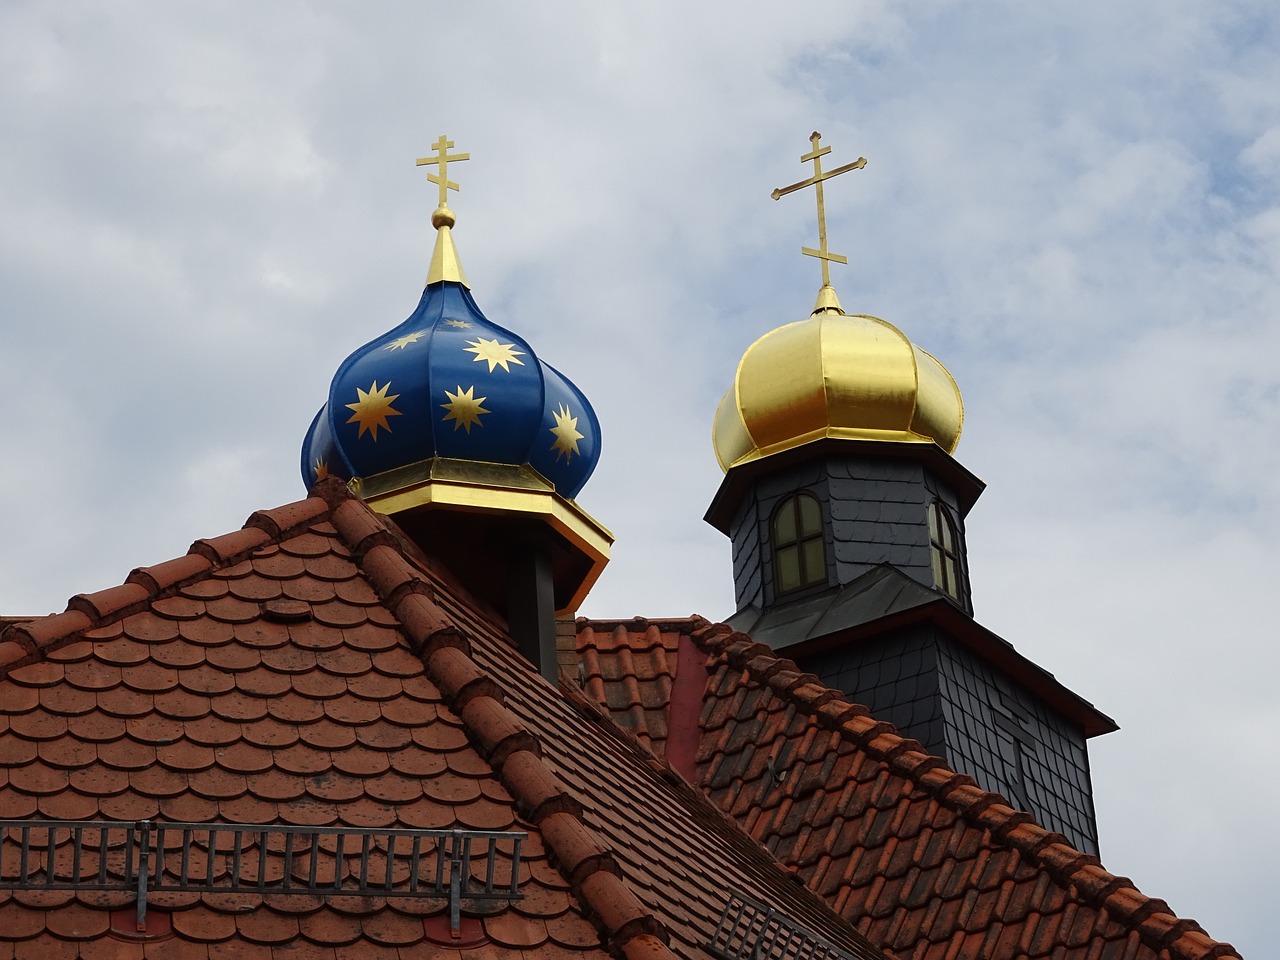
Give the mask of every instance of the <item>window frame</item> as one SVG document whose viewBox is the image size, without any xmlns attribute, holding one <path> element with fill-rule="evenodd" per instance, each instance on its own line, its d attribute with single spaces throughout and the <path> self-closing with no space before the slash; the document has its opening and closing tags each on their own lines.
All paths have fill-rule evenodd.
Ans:
<svg viewBox="0 0 1280 960">
<path fill-rule="evenodd" d="M 791 596 L 829 585 L 829 563 L 822 504 L 811 492 L 801 490 L 783 497 L 774 508 L 769 520 L 769 531 L 774 594 L 778 597 Z M 783 557 L 795 556 L 797 582 L 794 586 L 783 588 Z M 784 539 L 780 531 L 780 523 L 789 509 L 793 533 L 789 539 Z M 811 528 L 804 525 L 804 511 L 801 504 L 806 501 L 812 504 L 815 520 Z M 814 557 L 809 548 L 814 543 L 819 545 L 818 558 Z"/>
<path fill-rule="evenodd" d="M 935 498 L 930 503 L 927 510 L 931 568 L 935 587 L 941 592 L 961 605 L 965 604 L 966 584 L 964 558 L 959 528 L 946 504 Z"/>
</svg>

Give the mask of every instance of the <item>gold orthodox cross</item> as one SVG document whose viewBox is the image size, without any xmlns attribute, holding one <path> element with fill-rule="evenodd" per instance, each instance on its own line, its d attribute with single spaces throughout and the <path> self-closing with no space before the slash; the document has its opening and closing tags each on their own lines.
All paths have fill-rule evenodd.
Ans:
<svg viewBox="0 0 1280 960">
<path fill-rule="evenodd" d="M 829 262 L 848 263 L 847 257 L 828 252 L 823 189 L 823 181 L 852 170 L 865 167 L 867 160 L 861 156 L 855 161 L 827 172 L 822 171 L 821 158 L 831 152 L 831 147 L 819 147 L 821 134 L 815 131 L 809 138 L 814 149 L 800 158 L 802 163 L 812 161 L 814 165 L 814 175 L 792 185 L 773 190 L 771 196 L 774 200 L 811 185 L 815 186 L 819 234 L 819 249 L 802 248 L 803 254 L 819 258 L 822 262 L 823 286 L 830 286 Z"/>
<path fill-rule="evenodd" d="M 435 164 L 438 168 L 438 173 L 427 173 L 428 181 L 439 185 L 439 206 L 447 209 L 447 190 L 451 189 L 455 191 L 459 190 L 458 184 L 447 179 L 447 166 L 449 162 L 457 162 L 469 160 L 469 153 L 454 154 L 450 155 L 447 151 L 454 146 L 454 142 L 446 139 L 445 135 L 441 135 L 433 145 L 438 155 L 431 157 L 420 158 L 415 161 L 417 166 Z"/>
</svg>

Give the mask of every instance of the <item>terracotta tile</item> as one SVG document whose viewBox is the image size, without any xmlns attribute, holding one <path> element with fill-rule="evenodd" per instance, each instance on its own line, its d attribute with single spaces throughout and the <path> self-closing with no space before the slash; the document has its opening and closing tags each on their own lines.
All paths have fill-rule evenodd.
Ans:
<svg viewBox="0 0 1280 960">
<path fill-rule="evenodd" d="M 318 658 L 314 651 L 289 644 L 262 652 L 262 664 L 270 670 L 285 674 L 298 674 L 311 672 L 317 669 Z"/>
<path fill-rule="evenodd" d="M 133 773 L 130 778 L 131 788 L 150 797 L 156 798 L 176 796 L 186 792 L 188 783 L 188 776 L 184 773 L 178 773 L 167 769 L 158 763 L 143 770 Z"/>
<path fill-rule="evenodd" d="M 252 558 L 251 562 L 253 571 L 263 577 L 279 580 L 294 580 L 305 575 L 306 571 L 306 563 L 304 559 L 278 551 L 269 556 Z"/>
<path fill-rule="evenodd" d="M 154 662 L 149 661 L 129 667 L 121 672 L 125 686 L 136 691 L 157 694 L 173 689 L 177 686 L 177 671 Z"/>
<path fill-rule="evenodd" d="M 75 732 L 78 738 L 92 742 L 108 742 L 122 738 L 126 733 L 126 724 L 123 719 L 110 716 L 98 711 L 77 719 Z"/>
<path fill-rule="evenodd" d="M 552 941 L 562 946 L 573 948 L 601 947 L 600 937 L 595 928 L 578 914 L 570 912 L 545 920 L 546 932 Z"/>
<path fill-rule="evenodd" d="M 292 746 L 300 741 L 300 728 L 290 723 L 283 723 L 271 718 L 245 724 L 242 728 L 243 739 L 248 743 L 258 747 L 270 750 Z"/>
<path fill-rule="evenodd" d="M 179 639 L 173 642 L 153 644 L 150 650 L 152 660 L 163 666 L 176 669 L 189 668 L 204 664 L 206 658 L 202 647 Z"/>
<path fill-rule="evenodd" d="M 46 662 L 38 662 L 9 671 L 6 680 L 21 686 L 38 687 L 50 686 L 61 681 L 64 675 L 64 665 Z M 75 665 L 65 665 L 69 668 Z"/>
<path fill-rule="evenodd" d="M 274 764 L 283 771 L 297 775 L 307 775 L 325 772 L 334 766 L 329 751 L 315 749 L 303 744 L 296 744 L 290 747 L 273 750 Z"/>
<path fill-rule="evenodd" d="M 432 722 L 438 717 L 434 704 L 426 704 L 419 700 L 412 700 L 406 696 L 379 701 L 378 707 L 385 720 L 399 727 L 415 727 Z"/>
<path fill-rule="evenodd" d="M 355 800 L 338 804 L 339 819 L 342 823 L 354 827 L 390 827 L 397 823 L 396 807 L 363 796 Z"/>
<path fill-rule="evenodd" d="M 127 721 L 146 716 L 152 712 L 154 703 L 153 695 L 146 693 L 141 693 L 122 685 L 109 690 L 103 691 L 97 694 L 97 705 L 103 712 Z"/>
<path fill-rule="evenodd" d="M 279 819 L 279 806 L 272 802 L 259 800 L 249 794 L 237 797 L 222 799 L 218 801 L 220 817 L 230 823 L 272 823 Z"/>
<path fill-rule="evenodd" d="M 149 644 L 165 643 L 177 639 L 179 634 L 176 622 L 147 612 L 133 615 L 124 619 L 121 623 L 124 633 L 134 640 Z"/>
<path fill-rule="evenodd" d="M 365 618 L 359 625 L 343 628 L 342 633 L 345 644 L 354 649 L 363 650 L 372 654 L 398 649 L 417 664 L 417 673 L 423 673 L 421 662 L 410 651 L 404 637 L 396 630 L 370 622 Z"/>
<path fill-rule="evenodd" d="M 511 828 L 516 818 L 515 811 L 510 803 L 499 803 L 483 797 L 472 802 L 454 805 L 455 814 L 459 822 L 466 827 L 477 830 L 505 830 Z"/>
<path fill-rule="evenodd" d="M 30 794 L 22 793 L 7 786 L 0 789 L 0 810 L 4 811 L 6 818 L 17 819 L 29 818 L 35 815 L 38 809 L 37 796 Z"/>
<path fill-rule="evenodd" d="M 351 579 L 359 575 L 353 564 L 348 560 L 332 554 L 308 560 L 307 565 L 307 572 L 309 577 L 325 581 L 342 581 Z"/>
<path fill-rule="evenodd" d="M 322 603 L 327 602 L 335 596 L 332 582 L 308 578 L 304 579 L 300 578 L 283 582 L 283 592 L 286 597 L 310 603 Z M 315 626 L 325 629 L 318 622 Z"/>
<path fill-rule="evenodd" d="M 277 914 L 269 910 L 260 909 L 252 911 L 238 918 L 236 924 L 237 932 L 245 939 L 253 943 L 266 944 L 284 944 L 298 937 L 301 933 L 298 918 Z"/>
<path fill-rule="evenodd" d="M 64 739 L 47 741 L 37 745 L 36 750 L 41 760 L 53 767 L 63 767 L 74 770 L 78 767 L 86 767 L 97 759 L 97 744 L 81 740 L 73 740 L 65 736 Z M 5 750 L 0 747 L 0 762 L 3 762 Z"/>
<path fill-rule="evenodd" d="M 370 725 L 354 727 L 357 740 L 364 745 L 376 749 L 392 751 L 402 749 L 411 742 L 410 732 L 403 728 L 379 723 Z"/>
<path fill-rule="evenodd" d="M 479 799 L 481 795 L 479 787 L 474 780 L 447 774 L 423 782 L 423 791 L 431 799 L 452 805 L 471 803 Z"/>
<path fill-rule="evenodd" d="M 43 688 L 33 687 L 25 687 L 6 683 L 3 696 L 0 696 L 0 713 L 9 714 L 19 714 L 24 713 L 36 707 L 41 701 L 42 693 L 52 697 L 56 699 L 59 691 L 66 689 L 64 685 Z"/>
<path fill-rule="evenodd" d="M 234 688 L 235 681 L 234 676 L 208 663 L 198 666 L 181 670 L 178 675 L 180 687 L 188 692 L 199 695 L 209 695 L 226 692 Z"/>
<path fill-rule="evenodd" d="M 246 576 L 231 582 L 230 587 L 230 595 L 238 599 L 253 603 L 260 603 L 283 596 L 283 591 L 279 582 L 275 580 L 260 576 Z"/>
<path fill-rule="evenodd" d="M 194 720 L 183 722 L 182 727 L 187 738 L 199 744 L 215 747 L 220 747 L 235 743 L 242 737 L 240 724 L 227 721 L 211 714 Z"/>
<path fill-rule="evenodd" d="M 66 790 L 52 795 L 39 797 L 36 802 L 40 816 L 48 819 L 71 820 L 95 819 L 99 811 L 97 798 L 82 795 L 72 790 Z"/>
<path fill-rule="evenodd" d="M 318 624 L 313 621 L 288 624 L 288 630 L 291 644 L 299 649 L 315 651 L 327 651 L 342 645 L 343 641 L 341 634 Z"/>
<path fill-rule="evenodd" d="M 97 748 L 99 761 L 103 764 L 126 772 L 144 769 L 156 763 L 156 746 L 152 743 L 143 742 L 143 736 L 147 733 L 145 721 L 138 721 L 130 730 L 130 736 L 119 740 L 100 743 Z"/>
<path fill-rule="evenodd" d="M 393 773 L 386 773 L 379 776 L 365 778 L 364 785 L 367 795 L 375 800 L 398 804 L 413 801 L 423 796 L 423 788 L 419 781 L 403 777 Z"/>
<path fill-rule="evenodd" d="M 290 646 L 290 638 L 287 624 L 270 620 L 265 617 L 236 628 L 236 639 L 240 644 L 260 650 L 267 650 Z M 263 604 L 264 612 L 266 607 L 272 606 L 272 603 Z"/>
<path fill-rule="evenodd" d="M 548 938 L 547 925 L 541 920 L 523 916 L 514 911 L 509 910 L 494 916 L 483 918 L 484 930 L 495 943 L 515 949 L 528 949 L 537 947 Z"/>
<path fill-rule="evenodd" d="M 196 719 L 209 715 L 212 710 L 211 700 L 206 696 L 196 695 L 182 689 L 176 689 L 154 697 L 154 710 L 167 719 L 182 721 Z"/>
<path fill-rule="evenodd" d="M 335 802 L 347 802 L 364 796 L 364 787 L 361 779 L 336 773 L 324 773 L 308 777 L 305 782 L 305 791 L 317 800 Z"/>
<path fill-rule="evenodd" d="M 123 681 L 119 667 L 104 665 L 95 661 L 86 661 L 65 665 L 66 680 L 71 685 L 82 690 L 93 691 L 107 690 L 120 686 Z"/>
<path fill-rule="evenodd" d="M 410 698 L 433 704 L 442 703 L 444 698 L 438 687 L 422 673 L 420 675 L 402 680 L 403 692 Z M 457 724 L 461 722 L 455 718 L 453 723 Z"/>
<path fill-rule="evenodd" d="M 236 935 L 236 917 L 211 910 L 201 905 L 191 910 L 177 911 L 172 916 L 173 928 L 183 939 L 206 943 L 228 940 Z"/>
<path fill-rule="evenodd" d="M 422 800 L 400 805 L 397 810 L 398 819 L 405 826 L 422 829 L 449 829 L 458 825 L 451 806 L 443 805 L 433 800 L 423 798 Z"/>
<path fill-rule="evenodd" d="M 152 819 L 159 814 L 159 805 L 156 799 L 128 792 L 113 796 L 102 798 L 99 803 L 100 810 L 105 818 L 117 820 L 133 820 Z"/>
<path fill-rule="evenodd" d="M 44 658 L 50 662 L 65 663 L 84 661 L 93 655 L 93 643 L 85 640 L 81 640 L 51 649 L 45 649 Z"/>
<path fill-rule="evenodd" d="M 339 547 L 329 538 L 310 533 L 306 533 L 286 540 L 279 544 L 282 553 L 292 556 L 306 558 L 323 557 Z"/>
<path fill-rule="evenodd" d="M 364 935 L 377 943 L 387 946 L 408 947 L 421 942 L 424 938 L 424 929 L 420 919 L 398 915 L 390 911 L 383 911 L 364 921 L 362 925 Z"/>
<path fill-rule="evenodd" d="M 206 653 L 207 662 L 218 669 L 230 672 L 241 672 L 253 669 L 260 665 L 261 655 L 258 650 L 235 643 L 229 643 L 224 645 L 209 647 Z"/>
<path fill-rule="evenodd" d="M 312 608 L 313 617 L 317 623 L 335 629 L 351 628 L 366 624 L 367 620 L 364 607 L 351 604 L 336 598 L 328 602 L 314 604 Z"/>
<path fill-rule="evenodd" d="M 337 806 L 333 803 L 308 797 L 303 798 L 278 805 L 280 817 L 284 822 L 300 825 L 315 826 L 333 825 L 338 819 Z"/>
<path fill-rule="evenodd" d="M 420 749 L 415 746 L 387 754 L 391 768 L 403 775 L 411 777 L 424 777 L 435 776 L 448 768 L 447 761 L 444 755 Z"/>
<path fill-rule="evenodd" d="M 363 578 L 358 577 L 335 583 L 335 593 L 342 601 L 362 606 L 372 606 L 380 602 L 377 594 Z"/>
<path fill-rule="evenodd" d="M 9 701 L 6 705 L 8 713 L 21 713 L 34 708 L 37 695 L 39 702 L 47 711 L 76 716 L 91 712 L 96 707 L 96 697 L 93 692 L 78 689 L 66 683 L 59 686 L 39 689 L 10 686 L 0 698 Z M 29 703 L 23 694 L 31 695 L 32 699 Z M 10 693 L 15 695 L 10 698 Z"/>
<path fill-rule="evenodd" d="M 179 623 L 179 631 L 184 641 L 197 644 L 204 647 L 214 647 L 223 646 L 231 642 L 235 636 L 235 627 L 231 624 L 219 622 L 203 617 L 197 621 L 183 621 Z"/>
<path fill-rule="evenodd" d="M 244 795 L 249 790 L 245 776 L 215 767 L 191 778 L 191 791 L 206 799 L 219 801 L 228 800 Z"/>
<path fill-rule="evenodd" d="M 211 699 L 211 710 L 214 715 L 227 721 L 242 723 L 261 719 L 267 716 L 268 712 L 266 700 L 245 694 L 237 690 Z"/>
<path fill-rule="evenodd" d="M 379 701 L 385 704 L 404 698 L 405 691 L 401 681 L 373 672 L 364 675 L 345 677 L 349 692 L 354 696 L 364 699 Z"/>
<path fill-rule="evenodd" d="M 49 713 L 40 708 L 26 713 L 12 716 L 9 722 L 11 732 L 26 739 L 40 741 L 61 739 L 67 735 L 68 723 L 66 716 Z"/>
<path fill-rule="evenodd" d="M 189 596 L 178 595 L 155 600 L 150 605 L 150 609 L 153 614 L 176 621 L 193 620 L 204 615 L 205 607 L 203 600 L 194 599 Z"/>
<path fill-rule="evenodd" d="M 342 945 L 354 943 L 361 938 L 362 923 L 356 918 L 339 914 L 329 910 L 324 910 L 317 913 L 300 919 L 300 931 L 305 938 L 313 943 L 327 945 Z"/>
<path fill-rule="evenodd" d="M 243 774 L 252 775 L 261 773 L 272 768 L 273 758 L 271 750 L 259 747 L 244 741 L 240 741 L 221 747 L 215 748 L 216 763 L 223 769 Z"/>
<path fill-rule="evenodd" d="M 268 670 L 255 670 L 248 673 L 242 674 L 237 677 L 237 689 L 241 692 L 253 697 L 262 698 L 272 700 L 280 698 L 292 691 L 291 676 L 275 673 Z"/>
<path fill-rule="evenodd" d="M 368 653 L 344 647 L 339 647 L 319 658 L 318 663 L 320 669 L 333 674 L 347 676 L 356 676 L 369 673 L 372 669 L 372 662 Z"/>
<path fill-rule="evenodd" d="M 194 822 L 203 822 L 215 819 L 218 813 L 217 802 L 199 796 L 189 791 L 177 797 L 160 798 L 161 815 L 168 820 Z"/>
<path fill-rule="evenodd" d="M 394 754 L 357 745 L 349 749 L 336 751 L 332 755 L 332 764 L 336 770 L 353 777 L 369 777 L 385 773 L 391 766 L 391 758 Z"/>
<path fill-rule="evenodd" d="M 325 702 L 322 708 L 323 714 L 336 722 L 352 725 L 368 724 L 381 720 L 382 712 L 378 704 L 372 701 L 349 697 L 330 700 Z"/>
<path fill-rule="evenodd" d="M 321 720 L 298 729 L 298 733 L 302 741 L 315 747 L 323 749 L 336 750 L 348 747 L 356 743 L 355 729 L 326 720 Z"/>
<path fill-rule="evenodd" d="M 318 670 L 305 673 L 294 674 L 291 681 L 294 692 L 306 697 L 319 700 L 324 700 L 342 696 L 348 692 L 347 682 L 346 678 L 325 673 Z"/>
<path fill-rule="evenodd" d="M 284 724 L 305 724 L 314 722 L 325 716 L 323 702 L 295 696 L 273 698 L 267 702 L 269 712 L 272 717 Z"/>
<path fill-rule="evenodd" d="M 275 802 L 290 801 L 303 795 L 303 783 L 297 776 L 275 769 L 255 775 L 249 779 L 250 790 L 253 795 L 263 800 Z"/>
<path fill-rule="evenodd" d="M 441 721 L 422 726 L 414 727 L 411 734 L 414 742 L 423 748 L 432 752 L 449 753 L 469 746 L 466 735 L 461 728 Z"/>
<path fill-rule="evenodd" d="M 386 651 L 379 654 L 374 662 L 374 668 L 381 674 L 392 677 L 416 677 L 423 674 L 423 663 L 402 645 L 396 649 Z"/>
<path fill-rule="evenodd" d="M 118 637 L 113 639 L 97 641 L 94 647 L 94 657 L 100 663 L 111 666 L 122 667 L 134 667 L 149 660 L 150 656 L 149 646 L 145 643 L 126 637 Z"/>
<path fill-rule="evenodd" d="M 257 603 L 252 603 L 238 599 L 228 594 L 214 599 L 206 600 L 207 613 L 210 618 L 231 624 L 245 624 L 250 623 L 258 619 L 260 615 L 260 609 Z"/>
</svg>

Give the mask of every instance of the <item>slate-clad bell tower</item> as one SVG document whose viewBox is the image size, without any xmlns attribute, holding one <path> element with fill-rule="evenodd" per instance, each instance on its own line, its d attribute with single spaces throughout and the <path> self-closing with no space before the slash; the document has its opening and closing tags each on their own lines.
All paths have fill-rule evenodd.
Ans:
<svg viewBox="0 0 1280 960">
<path fill-rule="evenodd" d="M 959 387 L 944 366 L 884 319 L 845 313 L 830 281 L 828 262 L 847 262 L 827 249 L 822 183 L 866 164 L 863 159 L 823 173 L 821 161 L 830 151 L 815 133 L 803 162 L 815 164 L 812 177 L 774 192 L 774 198 L 812 185 L 818 199 L 819 247 L 802 251 L 822 260 L 823 282 L 810 317 L 769 331 L 747 348 L 715 416 L 714 447 L 726 476 L 705 518 L 731 539 L 737 611 L 729 623 L 770 645 L 883 718 L 989 790 L 997 791 L 1087 852 L 1098 850 L 1085 739 L 1117 728 L 1113 722 L 973 619 L 964 523 L 984 484 L 952 457 L 964 423 Z"/>
</svg>

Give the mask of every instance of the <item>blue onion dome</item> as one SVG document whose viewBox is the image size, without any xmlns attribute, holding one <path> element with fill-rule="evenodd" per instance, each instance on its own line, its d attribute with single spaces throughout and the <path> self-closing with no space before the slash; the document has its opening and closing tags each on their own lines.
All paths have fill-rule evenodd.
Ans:
<svg viewBox="0 0 1280 960">
<path fill-rule="evenodd" d="M 574 499 L 592 473 L 600 455 L 600 425 L 586 397 L 569 379 L 540 359 L 525 339 L 486 318 L 471 296 L 450 234 L 456 219 L 445 203 L 445 186 L 441 186 L 441 202 L 431 219 L 438 232 L 428 282 L 416 309 L 404 322 L 356 350 L 339 367 L 330 385 L 328 401 L 315 417 L 302 446 L 301 466 L 304 483 L 308 486 L 327 476 L 367 479 L 436 458 L 533 468 L 565 499 Z M 441 162 L 441 175 L 431 181 L 449 184 Z"/>
</svg>

